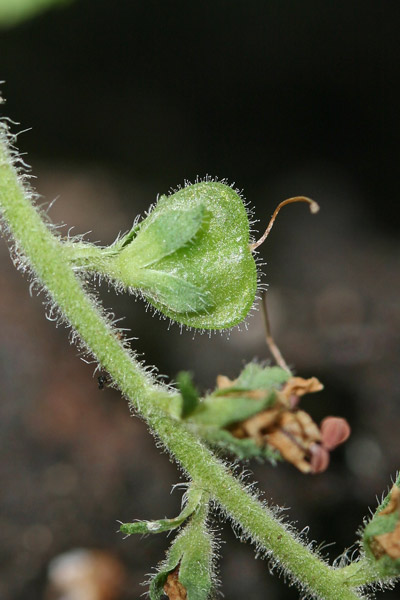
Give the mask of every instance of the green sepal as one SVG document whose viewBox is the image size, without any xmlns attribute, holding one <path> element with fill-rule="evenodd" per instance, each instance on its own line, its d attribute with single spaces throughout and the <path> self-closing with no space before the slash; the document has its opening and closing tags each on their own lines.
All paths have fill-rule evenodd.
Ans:
<svg viewBox="0 0 400 600">
<path fill-rule="evenodd" d="M 390 555 L 390 551 L 396 552 L 399 542 L 400 507 L 399 502 L 400 474 L 399 472 L 395 483 L 391 490 L 386 496 L 378 507 L 373 517 L 366 525 L 362 534 L 362 544 L 367 559 L 371 562 L 371 566 L 375 565 L 379 568 L 379 572 L 386 577 L 395 577 L 400 575 L 400 558 L 395 558 Z M 385 542 L 376 538 L 389 533 L 389 540 L 387 537 Z"/>
<path fill-rule="evenodd" d="M 200 402 L 198 390 L 196 388 L 193 383 L 192 377 L 190 373 L 185 371 L 180 371 L 177 376 L 177 383 L 182 399 L 182 418 L 185 418 L 193 412 L 196 408 Z"/>
<path fill-rule="evenodd" d="M 204 503 L 195 511 L 187 525 L 171 544 L 166 560 L 160 566 L 159 571 L 151 581 L 149 592 L 150 600 L 160 600 L 164 595 L 163 588 L 169 574 L 179 567 L 179 580 L 186 590 L 188 600 L 205 600 L 209 598 L 212 587 L 212 561 L 213 557 L 212 538 L 206 524 L 207 503 Z"/>
<path fill-rule="evenodd" d="M 120 265 L 125 266 L 127 273 L 132 262 L 135 267 L 143 268 L 151 266 L 193 241 L 200 228 L 206 227 L 208 220 L 208 214 L 204 204 L 200 203 L 187 209 L 174 207 L 167 211 L 153 210 L 140 226 L 138 232 L 129 244 L 126 244 L 119 257 Z M 164 201 L 161 197 L 157 206 Z"/>
<path fill-rule="evenodd" d="M 199 427 L 195 429 L 195 433 L 201 437 L 204 441 L 214 448 L 220 449 L 225 453 L 233 455 L 240 460 L 244 460 L 257 459 L 261 461 L 267 460 L 273 465 L 282 460 L 281 454 L 276 450 L 268 446 L 260 446 L 252 438 L 238 438 L 232 435 L 229 430 L 223 429 L 219 429 L 215 427 Z"/>
<path fill-rule="evenodd" d="M 149 302 L 160 307 L 162 306 L 168 307 L 178 313 L 182 312 L 195 314 L 206 310 L 211 309 L 213 301 L 210 293 L 203 290 L 181 276 L 159 270 L 143 268 L 137 271 L 135 277 L 135 285 Z"/>
<path fill-rule="evenodd" d="M 231 390 L 251 390 L 268 389 L 272 388 L 277 389 L 283 386 L 289 379 L 292 375 L 287 371 L 278 366 L 269 367 L 271 366 L 264 367 L 254 362 L 253 362 L 246 365 L 235 382 Z M 221 391 L 226 393 L 230 388 Z"/>
<path fill-rule="evenodd" d="M 231 433 L 230 428 L 273 406 L 277 400 L 277 393 L 292 376 L 289 372 L 279 367 L 264 367 L 256 363 L 249 363 L 244 368 L 237 379 L 230 385 L 222 388 L 218 388 L 199 402 L 185 420 L 192 431 L 209 445 L 226 453 L 233 455 L 239 459 L 252 459 L 267 460 L 274 464 L 281 459 L 280 453 L 266 445 L 260 445 L 252 438 L 237 438 Z"/>
<path fill-rule="evenodd" d="M 275 400 L 275 390 L 264 390 L 262 398 L 252 398 L 245 395 L 226 395 L 222 396 L 218 395 L 213 395 L 207 396 L 189 417 L 187 421 L 202 425 L 214 426 L 218 428 L 224 428 L 247 419 L 251 417 L 274 404 Z"/>
<path fill-rule="evenodd" d="M 189 280 L 186 273 L 179 273 L 175 270 L 165 270 L 160 262 L 181 248 L 193 244 L 198 233 L 206 229 L 209 218 L 208 212 L 203 204 L 199 203 L 195 206 L 184 209 L 174 207 L 167 211 L 153 211 L 136 230 L 129 233 L 122 242 L 121 250 L 110 264 L 111 269 L 118 273 L 125 287 L 129 287 L 140 290 L 146 299 L 153 304 L 167 307 L 177 313 L 197 313 L 210 310 L 213 305 L 211 294 Z"/>
<path fill-rule="evenodd" d="M 140 229 L 140 224 L 136 223 L 135 223 L 129 232 L 115 242 L 112 246 L 120 251 L 121 250 L 127 246 L 134 240 L 138 233 Z"/>
<path fill-rule="evenodd" d="M 174 529 L 175 529 L 182 525 L 186 519 L 188 519 L 196 509 L 201 501 L 202 497 L 202 491 L 193 486 L 191 486 L 188 491 L 187 496 L 187 501 L 182 511 L 177 517 L 170 519 L 162 519 L 154 521 L 139 521 L 131 523 L 125 523 L 120 525 L 120 532 L 128 535 L 135 534 L 147 534 L 160 533 Z"/>
<path fill-rule="evenodd" d="M 276 399 L 276 390 L 280 389 L 290 377 L 290 373 L 279 367 L 263 367 L 254 363 L 249 363 L 243 370 L 237 379 L 233 382 L 232 386 L 216 390 L 205 398 L 190 415 L 188 421 L 201 425 L 207 425 L 221 428 L 225 428 L 235 423 L 243 421 L 272 406 Z"/>
</svg>

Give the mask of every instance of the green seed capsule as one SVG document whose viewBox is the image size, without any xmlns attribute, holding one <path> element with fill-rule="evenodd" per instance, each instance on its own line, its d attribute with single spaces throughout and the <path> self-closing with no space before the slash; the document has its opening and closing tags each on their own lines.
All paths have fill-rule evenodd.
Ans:
<svg viewBox="0 0 400 600">
<path fill-rule="evenodd" d="M 239 323 L 245 318 L 254 302 L 257 286 L 257 269 L 249 244 L 249 223 L 247 213 L 240 196 L 230 187 L 220 182 L 208 181 L 188 186 L 169 196 L 162 196 L 149 216 L 141 223 L 135 236 L 114 258 L 113 270 L 124 287 L 140 290 L 144 297 L 158 310 L 175 321 L 191 327 L 206 329 L 222 329 L 229 328 Z"/>
</svg>

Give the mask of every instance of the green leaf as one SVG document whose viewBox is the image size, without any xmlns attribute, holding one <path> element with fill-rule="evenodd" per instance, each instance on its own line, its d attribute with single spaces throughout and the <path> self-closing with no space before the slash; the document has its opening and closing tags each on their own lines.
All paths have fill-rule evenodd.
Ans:
<svg viewBox="0 0 400 600">
<path fill-rule="evenodd" d="M 223 428 L 233 424 L 247 419 L 272 405 L 275 400 L 275 391 L 266 390 L 261 398 L 254 398 L 234 395 L 218 396 L 213 395 L 207 396 L 190 416 L 188 421 L 203 425 L 212 425 L 216 427 Z"/>
<path fill-rule="evenodd" d="M 141 534 L 160 533 L 174 529 L 180 526 L 196 509 L 201 501 L 203 492 L 194 486 L 192 485 L 189 489 L 187 495 L 187 501 L 185 506 L 181 512 L 177 517 L 170 519 L 162 519 L 154 521 L 140 521 L 121 524 L 120 529 L 121 532 L 129 535 L 134 534 Z"/>
<path fill-rule="evenodd" d="M 287 371 L 278 366 L 269 367 L 265 367 L 253 362 L 248 364 L 247 364 L 235 382 L 234 388 L 242 390 L 275 389 L 281 388 L 289 379 L 292 375 Z"/>
<path fill-rule="evenodd" d="M 200 426 L 195 428 L 195 433 L 201 437 L 206 442 L 213 447 L 221 449 L 225 453 L 233 455 L 240 460 L 248 460 L 252 459 L 267 460 L 274 465 L 282 459 L 280 453 L 268 446 L 260 446 L 251 438 L 245 438 L 241 439 L 232 435 L 228 430 L 210 426 L 205 428 Z"/>
<path fill-rule="evenodd" d="M 206 425 L 223 428 L 247 419 L 273 405 L 276 398 L 275 392 L 283 386 L 292 375 L 279 367 L 263 367 L 255 363 L 249 363 L 230 387 L 218 389 L 203 399 L 189 417 L 188 421 L 201 425 Z"/>
</svg>

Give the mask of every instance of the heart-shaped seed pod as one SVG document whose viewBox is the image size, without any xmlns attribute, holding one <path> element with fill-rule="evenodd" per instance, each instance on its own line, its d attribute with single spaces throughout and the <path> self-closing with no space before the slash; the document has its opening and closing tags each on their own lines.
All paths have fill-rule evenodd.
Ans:
<svg viewBox="0 0 400 600">
<path fill-rule="evenodd" d="M 228 185 L 214 181 L 204 181 L 181 189 L 169 196 L 162 196 L 154 209 L 140 225 L 135 234 L 113 260 L 113 278 L 121 283 L 124 287 L 139 291 L 159 311 L 173 320 L 191 327 L 216 330 L 229 328 L 241 322 L 247 315 L 254 302 L 257 288 L 257 269 L 249 243 L 249 222 L 247 212 L 240 195 Z"/>
</svg>

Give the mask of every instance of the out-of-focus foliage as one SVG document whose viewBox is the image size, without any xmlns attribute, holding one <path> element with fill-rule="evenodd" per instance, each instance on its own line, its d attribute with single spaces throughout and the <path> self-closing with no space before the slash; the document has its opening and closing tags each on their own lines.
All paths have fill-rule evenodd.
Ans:
<svg viewBox="0 0 400 600">
<path fill-rule="evenodd" d="M 9 27 L 15 25 L 24 20 L 28 19 L 52 6 L 64 5 L 72 1 L 70 0 L 0 0 L 0 27 Z"/>
</svg>

